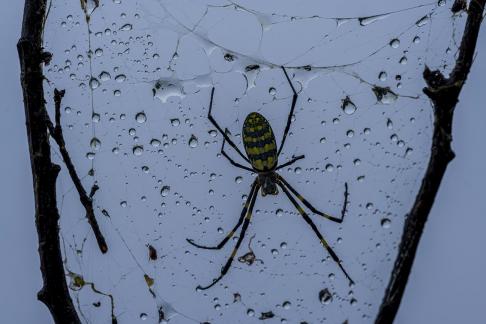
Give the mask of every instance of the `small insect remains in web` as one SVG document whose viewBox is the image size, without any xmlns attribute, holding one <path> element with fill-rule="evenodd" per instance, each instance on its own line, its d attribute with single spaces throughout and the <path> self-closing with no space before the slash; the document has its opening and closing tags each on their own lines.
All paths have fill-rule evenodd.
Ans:
<svg viewBox="0 0 486 324">
<path fill-rule="evenodd" d="M 238 228 L 242 226 L 239 238 L 229 258 L 223 267 L 219 276 L 210 284 L 206 286 L 198 286 L 197 289 L 204 290 L 211 288 L 224 277 L 230 268 L 234 258 L 244 238 L 252 217 L 252 213 L 259 190 L 263 196 L 270 195 L 277 195 L 281 189 L 319 239 L 321 243 L 352 285 L 354 283 L 342 265 L 339 258 L 322 235 L 315 224 L 297 201 L 298 200 L 303 204 L 313 213 L 337 223 L 343 222 L 348 196 L 348 186 L 345 182 L 344 204 L 340 218 L 331 216 L 318 210 L 297 192 L 277 171 L 292 164 L 306 156 L 302 155 L 294 157 L 288 162 L 278 165 L 278 159 L 286 140 L 291 124 L 294 111 L 298 97 L 297 93 L 284 67 L 281 67 L 293 93 L 291 106 L 281 143 L 278 149 L 273 131 L 267 119 L 257 112 L 249 113 L 244 122 L 242 134 L 246 155 L 242 153 L 229 136 L 227 131 L 223 131 L 211 114 L 215 89 L 212 87 L 208 115 L 208 119 L 224 137 L 220 153 L 234 166 L 244 170 L 257 173 L 257 177 L 254 181 L 238 222 L 234 227 L 217 246 L 205 246 L 197 244 L 191 239 L 186 240 L 193 246 L 203 249 L 220 250 L 233 237 Z M 224 148 L 226 141 L 251 167 L 245 166 L 235 161 L 225 152 Z"/>
</svg>

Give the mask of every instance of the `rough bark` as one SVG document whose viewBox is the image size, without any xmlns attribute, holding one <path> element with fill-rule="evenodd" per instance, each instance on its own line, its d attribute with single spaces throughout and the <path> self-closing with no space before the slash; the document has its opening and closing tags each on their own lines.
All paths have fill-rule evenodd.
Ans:
<svg viewBox="0 0 486 324">
<path fill-rule="evenodd" d="M 458 55 L 454 69 L 447 79 L 439 70 L 433 71 L 426 67 L 423 74 L 427 87 L 422 90 L 431 100 L 434 112 L 434 126 L 430 160 L 413 206 L 406 219 L 398 254 L 394 266 L 375 324 L 385 324 L 392 323 L 398 310 L 408 279 L 422 232 L 439 188 L 442 179 L 448 165 L 455 155 L 451 148 L 453 114 L 461 91 L 472 65 L 486 0 L 471 0 L 467 11 L 468 15 Z M 453 11 L 460 7 L 460 0 L 456 0 L 453 6 Z"/>
<path fill-rule="evenodd" d="M 44 96 L 42 64 L 51 56 L 43 52 L 42 43 L 42 35 L 44 19 L 46 11 L 46 0 L 26 0 L 25 3 L 21 37 L 17 45 L 21 68 L 21 83 L 23 92 L 27 131 L 32 171 L 35 202 L 35 218 L 38 235 L 40 264 L 43 280 L 43 286 L 37 296 L 49 309 L 56 323 L 80 323 L 79 319 L 68 291 L 60 247 L 58 222 L 59 218 L 56 197 L 56 179 L 61 167 L 51 162 L 51 154 L 48 134 L 44 118 L 46 113 Z"/>
</svg>

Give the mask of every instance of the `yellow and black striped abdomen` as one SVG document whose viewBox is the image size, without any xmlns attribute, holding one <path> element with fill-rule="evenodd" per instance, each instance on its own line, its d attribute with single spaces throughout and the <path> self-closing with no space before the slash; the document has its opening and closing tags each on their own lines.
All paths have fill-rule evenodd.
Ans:
<svg viewBox="0 0 486 324">
<path fill-rule="evenodd" d="M 253 167 L 259 171 L 267 171 L 273 169 L 277 164 L 277 147 L 274 134 L 268 121 L 260 114 L 252 111 L 246 118 L 243 127 L 243 141 L 246 153 Z"/>
</svg>

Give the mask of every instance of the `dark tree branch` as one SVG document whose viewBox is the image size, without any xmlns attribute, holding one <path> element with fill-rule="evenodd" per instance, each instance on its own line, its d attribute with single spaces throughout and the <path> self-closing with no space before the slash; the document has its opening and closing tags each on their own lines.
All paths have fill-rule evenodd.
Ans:
<svg viewBox="0 0 486 324">
<path fill-rule="evenodd" d="M 61 125 L 61 105 L 62 99 L 65 93 L 65 90 L 61 90 L 55 89 L 54 92 L 55 114 L 55 121 L 56 125 L 53 125 L 46 111 L 45 121 L 52 137 L 58 145 L 61 155 L 79 195 L 80 200 L 86 211 L 86 217 L 92 229 L 100 249 L 102 253 L 106 253 L 108 249 L 105 239 L 99 227 L 94 211 L 92 198 L 99 187 L 95 184 L 91 189 L 89 196 L 83 186 L 68 152 L 66 148 L 63 132 Z"/>
<path fill-rule="evenodd" d="M 468 16 L 455 67 L 448 79 L 439 70 L 433 71 L 426 67 L 423 74 L 427 87 L 422 90 L 430 98 L 434 111 L 434 126 L 430 160 L 421 185 L 413 206 L 406 219 L 398 254 L 375 324 L 387 324 L 392 323 L 398 310 L 403 293 L 405 289 L 422 232 L 448 164 L 455 156 L 451 148 L 453 113 L 473 62 L 473 58 L 475 51 L 486 0 L 470 0 L 468 11 Z M 453 7 L 457 9 L 462 1 L 457 0 Z"/>
<path fill-rule="evenodd" d="M 49 56 L 43 51 L 42 44 L 43 23 L 46 12 L 46 0 L 25 0 L 21 37 L 17 45 L 21 69 L 21 82 L 23 93 L 27 133 L 31 163 L 35 204 L 35 218 L 39 244 L 40 267 L 43 279 L 43 286 L 37 296 L 49 309 L 54 319 L 55 323 L 78 324 L 80 321 L 72 302 L 67 286 L 60 247 L 58 222 L 60 217 L 57 207 L 56 194 L 56 180 L 61 167 L 52 163 L 49 139 L 44 117 L 46 113 L 44 95 L 42 65 Z"/>
</svg>

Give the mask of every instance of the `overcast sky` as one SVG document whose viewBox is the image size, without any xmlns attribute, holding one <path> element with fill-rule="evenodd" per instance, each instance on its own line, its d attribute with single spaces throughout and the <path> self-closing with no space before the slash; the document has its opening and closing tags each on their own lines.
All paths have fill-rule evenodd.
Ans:
<svg viewBox="0 0 486 324">
<path fill-rule="evenodd" d="M 483 184 L 486 180 L 484 165 L 486 154 L 482 132 L 486 125 L 486 112 L 484 108 L 484 85 L 486 81 L 486 35 L 483 29 L 479 42 L 478 55 L 456 111 L 454 123 L 454 147 L 457 157 L 450 165 L 423 235 L 410 281 L 396 321 L 398 323 L 474 323 L 486 317 L 486 302 L 483 296 L 483 290 L 486 286 L 486 261 L 482 247 L 486 246 L 486 225 Z M 4 104 L 4 126 L 0 128 L 2 145 L 4 149 L 2 173 L 1 197 L 4 206 L 0 224 L 0 250 L 4 260 L 1 279 L 4 283 L 0 299 L 3 321 L 7 323 L 51 323 L 51 318 L 45 306 L 36 300 L 36 294 L 41 285 L 33 212 L 32 186 L 23 110 L 19 82 L 18 61 L 15 45 L 19 35 L 22 11 L 22 3 L 13 2 L 2 11 L 0 35 L 4 45 L 1 63 L 2 76 L 0 91 Z"/>
</svg>

